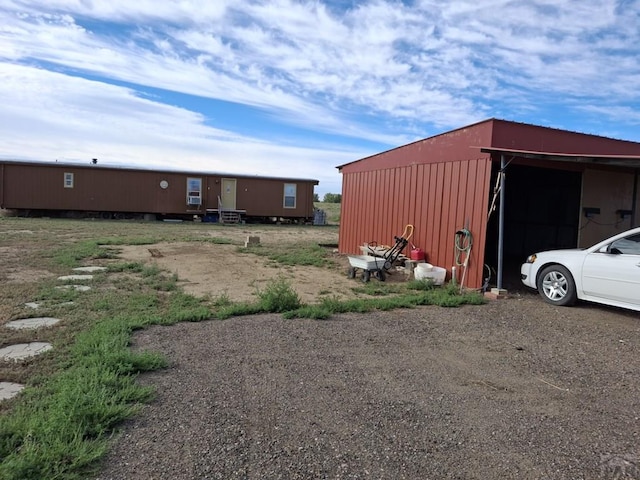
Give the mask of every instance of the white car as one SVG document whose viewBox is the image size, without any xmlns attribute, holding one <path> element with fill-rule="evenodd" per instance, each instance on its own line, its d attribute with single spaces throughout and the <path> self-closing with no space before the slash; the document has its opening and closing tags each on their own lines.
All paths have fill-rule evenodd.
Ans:
<svg viewBox="0 0 640 480">
<path fill-rule="evenodd" d="M 577 299 L 640 311 L 640 228 L 635 228 L 614 236 L 586 249 L 577 249 L 546 251 L 529 256 L 521 268 L 521 279 L 526 286 L 536 289 L 548 303 L 561 306 L 574 304 Z"/>
</svg>

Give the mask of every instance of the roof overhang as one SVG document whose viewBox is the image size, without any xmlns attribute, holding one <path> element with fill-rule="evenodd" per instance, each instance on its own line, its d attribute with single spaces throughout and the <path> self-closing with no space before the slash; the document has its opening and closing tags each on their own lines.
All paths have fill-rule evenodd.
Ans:
<svg viewBox="0 0 640 480">
<path fill-rule="evenodd" d="M 576 163 L 622 167 L 631 168 L 640 168 L 640 155 L 600 155 L 584 153 L 576 154 L 549 152 L 531 151 L 512 149 L 485 147 L 480 147 L 481 152 L 485 153 L 506 155 L 515 157 L 571 163 Z"/>
</svg>

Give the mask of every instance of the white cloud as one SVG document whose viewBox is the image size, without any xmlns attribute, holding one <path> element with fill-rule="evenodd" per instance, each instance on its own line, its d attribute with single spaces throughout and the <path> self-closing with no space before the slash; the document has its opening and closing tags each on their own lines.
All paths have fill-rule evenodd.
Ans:
<svg viewBox="0 0 640 480">
<path fill-rule="evenodd" d="M 2 158 L 58 159 L 88 161 L 92 158 L 99 158 L 102 164 L 123 164 L 164 168 L 215 171 L 274 176 L 282 175 L 282 165 L 287 165 L 286 176 L 318 179 L 322 182 L 337 185 L 340 180 L 333 166 L 351 161 L 361 156 L 364 152 L 284 146 L 247 137 L 206 126 L 201 115 L 138 97 L 132 90 L 28 67 L 0 65 L 0 98 L 5 99 L 0 112 L 0 122 L 3 126 L 0 154 Z M 24 146 L 28 144 L 28 156 Z"/>
<path fill-rule="evenodd" d="M 267 153 L 301 166 L 300 171 L 316 171 L 355 159 L 360 152 L 334 146 L 346 137 L 393 146 L 490 116 L 539 118 L 561 110 L 597 121 L 602 114 L 634 126 L 640 102 L 637 80 L 640 76 L 640 0 L 453 0 L 375 0 L 339 3 L 319 0 L 163 1 L 5 0 L 0 6 L 0 60 L 5 59 L 3 95 L 23 96 L 23 106 L 8 102 L 0 114 L 39 126 L 41 133 L 34 143 L 43 151 L 63 142 L 75 154 L 84 156 L 91 143 L 79 134 L 92 138 L 91 148 L 112 152 L 115 158 L 133 158 L 133 152 L 159 158 L 174 157 L 181 151 L 204 162 L 207 155 L 257 157 L 262 165 L 269 165 Z M 325 148 L 277 147 L 277 142 L 290 144 L 287 133 L 268 142 L 209 127 L 205 114 L 160 104 L 164 98 L 144 99 L 134 89 L 156 88 L 263 109 L 263 118 L 335 136 Z M 6 144 L 18 148 L 29 135 L 16 133 Z M 66 121 L 38 118 L 34 111 L 63 115 Z M 89 74 L 99 79 L 95 83 L 71 77 Z M 41 70 L 19 70 L 18 65 L 38 65 Z M 130 89 L 104 84 L 128 81 Z M 89 118 L 100 119 L 99 126 L 87 124 Z M 163 145 L 164 151 L 154 154 L 153 145 Z M 53 86 L 49 71 L 59 71 Z"/>
</svg>

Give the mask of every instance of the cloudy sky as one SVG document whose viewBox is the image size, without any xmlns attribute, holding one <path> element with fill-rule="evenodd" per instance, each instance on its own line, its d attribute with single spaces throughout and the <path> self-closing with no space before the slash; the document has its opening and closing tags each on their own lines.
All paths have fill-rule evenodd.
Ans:
<svg viewBox="0 0 640 480">
<path fill-rule="evenodd" d="M 340 192 L 340 178 L 335 166 L 403 144 L 492 117 L 640 141 L 640 0 L 60 0 L 0 0 L 0 158 L 89 162 L 91 158 L 110 164 L 320 179 L 317 193 Z"/>
</svg>

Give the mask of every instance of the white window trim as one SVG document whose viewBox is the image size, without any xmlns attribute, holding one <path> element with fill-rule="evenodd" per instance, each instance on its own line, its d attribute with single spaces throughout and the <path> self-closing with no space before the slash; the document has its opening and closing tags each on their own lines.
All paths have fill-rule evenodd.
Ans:
<svg viewBox="0 0 640 480">
<path fill-rule="evenodd" d="M 64 174 L 64 178 L 63 182 L 64 188 L 74 188 L 74 173 L 70 172 L 65 172 Z"/>
<path fill-rule="evenodd" d="M 295 209 L 297 205 L 297 184 L 293 183 L 285 183 L 284 186 L 283 204 L 283 208 L 288 209 Z M 293 197 L 293 206 L 288 206 L 287 203 L 287 198 L 291 198 L 289 197 Z M 287 195 L 287 188 L 289 187 L 293 187 L 293 195 Z"/>
<path fill-rule="evenodd" d="M 186 199 L 187 205 L 196 206 L 202 205 L 202 178 L 198 177 L 188 177 L 186 185 L 187 187 L 187 192 Z M 199 190 L 189 190 L 190 185 L 193 181 L 197 181 L 199 185 Z"/>
</svg>

